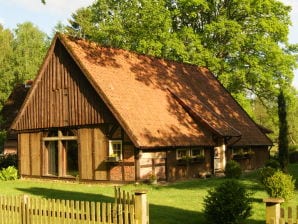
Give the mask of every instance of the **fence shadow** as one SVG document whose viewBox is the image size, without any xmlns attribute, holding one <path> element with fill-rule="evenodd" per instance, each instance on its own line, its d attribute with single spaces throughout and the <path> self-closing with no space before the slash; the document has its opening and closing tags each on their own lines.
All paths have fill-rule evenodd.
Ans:
<svg viewBox="0 0 298 224">
<path fill-rule="evenodd" d="M 46 198 L 65 200 L 89 201 L 102 202 L 110 202 L 108 203 L 114 202 L 114 197 L 104 196 L 106 195 L 88 193 L 71 191 L 54 189 L 41 187 L 32 187 L 30 188 L 16 188 L 17 190 L 33 195 L 41 197 Z"/>
</svg>

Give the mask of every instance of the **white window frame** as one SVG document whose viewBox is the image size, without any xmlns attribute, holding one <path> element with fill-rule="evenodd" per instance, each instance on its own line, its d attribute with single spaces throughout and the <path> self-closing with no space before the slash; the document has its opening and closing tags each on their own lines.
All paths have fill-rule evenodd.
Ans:
<svg viewBox="0 0 298 224">
<path fill-rule="evenodd" d="M 252 151 L 251 147 L 248 148 L 248 147 L 244 148 L 232 148 L 232 155 L 238 155 L 251 153 Z"/>
<path fill-rule="evenodd" d="M 186 153 L 186 157 L 189 157 L 189 149 L 187 148 L 180 148 L 176 149 L 176 159 L 179 160 L 184 158 L 180 156 L 179 153 L 181 151 L 185 151 Z"/>
<path fill-rule="evenodd" d="M 122 156 L 123 149 L 122 144 L 122 140 L 109 140 L 109 156 L 112 156 L 116 154 L 117 155 L 119 160 L 122 160 L 123 157 Z M 120 148 L 119 153 L 115 152 L 113 146 L 115 144 L 120 144 Z"/>
<path fill-rule="evenodd" d="M 190 155 L 192 158 L 196 158 L 198 155 L 204 157 L 205 156 L 204 152 L 205 154 L 204 149 L 205 148 L 199 147 L 194 147 L 196 148 L 192 148 L 190 151 Z M 198 150 L 201 152 L 199 154 L 195 155 L 193 153 L 194 150 Z"/>
</svg>

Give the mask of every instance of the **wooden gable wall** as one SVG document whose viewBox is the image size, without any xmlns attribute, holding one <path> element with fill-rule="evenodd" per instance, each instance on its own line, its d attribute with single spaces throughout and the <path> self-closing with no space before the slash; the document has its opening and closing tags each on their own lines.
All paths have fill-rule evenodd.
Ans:
<svg viewBox="0 0 298 224">
<path fill-rule="evenodd" d="M 29 96 L 19 118 L 12 129 L 19 130 L 28 130 L 48 128 L 53 127 L 76 126 L 92 124 L 98 124 L 114 120 L 112 115 L 107 108 L 94 89 L 90 84 L 79 68 L 61 43 L 57 41 L 53 51 L 47 58 L 39 76 L 35 82 L 32 92 Z"/>
</svg>

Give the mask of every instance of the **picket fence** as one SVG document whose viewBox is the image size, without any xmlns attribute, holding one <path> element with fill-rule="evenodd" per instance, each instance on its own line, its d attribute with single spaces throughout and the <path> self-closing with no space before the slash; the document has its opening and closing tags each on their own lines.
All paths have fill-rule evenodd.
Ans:
<svg viewBox="0 0 298 224">
<path fill-rule="evenodd" d="M 280 211 L 280 217 L 277 221 L 277 219 L 273 217 L 270 219 L 270 224 L 298 224 L 298 204 L 295 209 L 291 207 L 285 208 L 280 208 L 279 213 Z"/>
<path fill-rule="evenodd" d="M 26 196 L 0 196 L 0 224 L 51 224 L 55 223 L 74 224 L 96 223 L 105 224 L 134 224 L 139 222 L 135 218 L 134 196 L 125 191 L 121 191 L 120 188 L 115 188 L 115 203 L 80 201 L 53 199 L 37 198 Z"/>
</svg>

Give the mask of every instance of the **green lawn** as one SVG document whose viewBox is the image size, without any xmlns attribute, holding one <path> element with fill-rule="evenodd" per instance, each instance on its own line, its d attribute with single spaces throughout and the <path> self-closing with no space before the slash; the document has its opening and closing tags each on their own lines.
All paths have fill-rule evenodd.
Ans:
<svg viewBox="0 0 298 224">
<path fill-rule="evenodd" d="M 144 189 L 148 190 L 148 196 L 150 204 L 150 223 L 165 224 L 185 223 L 183 224 L 205 223 L 202 211 L 203 209 L 203 197 L 207 194 L 207 190 L 221 183 L 225 178 L 211 178 L 207 179 L 199 179 L 174 183 L 162 186 L 136 185 L 123 185 L 122 189 L 129 191 L 133 191 L 137 189 Z M 11 195 L 22 194 L 26 194 L 38 197 L 79 200 L 102 201 L 113 202 L 113 185 L 101 184 L 85 184 L 57 181 L 18 180 L 14 181 L 0 182 L 1 194 Z M 253 214 L 250 218 L 247 223 L 256 224 L 264 223 L 265 215 L 265 206 L 261 199 L 268 197 L 261 185 L 257 182 L 255 173 L 248 173 L 241 180 L 253 193 L 254 200 L 253 205 Z M 289 171 L 298 180 L 298 164 L 290 166 Z M 286 204 L 288 205 L 295 205 L 298 200 L 298 190 L 296 190 L 295 198 Z"/>
</svg>

